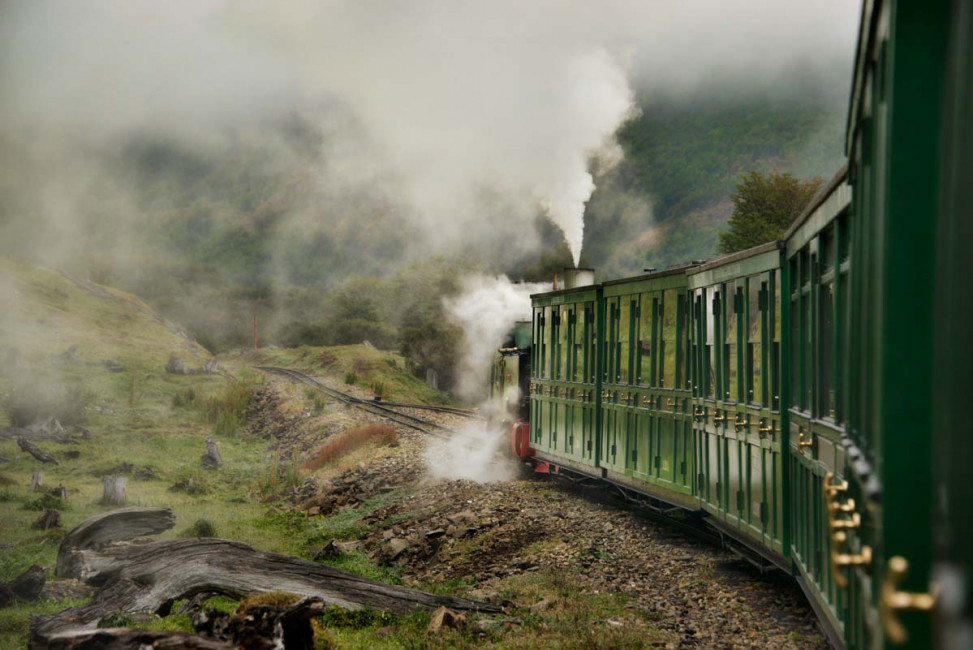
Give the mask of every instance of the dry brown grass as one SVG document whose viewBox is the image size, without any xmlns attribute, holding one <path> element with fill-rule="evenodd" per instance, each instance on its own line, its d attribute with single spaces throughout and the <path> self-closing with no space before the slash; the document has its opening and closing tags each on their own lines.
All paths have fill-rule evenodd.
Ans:
<svg viewBox="0 0 973 650">
<path fill-rule="evenodd" d="M 397 434 L 391 427 L 379 425 L 368 425 L 362 427 L 346 430 L 332 436 L 313 452 L 310 458 L 303 463 L 302 468 L 309 471 L 313 471 L 327 465 L 332 464 L 349 453 L 366 445 L 380 446 L 393 444 L 397 442 Z"/>
</svg>

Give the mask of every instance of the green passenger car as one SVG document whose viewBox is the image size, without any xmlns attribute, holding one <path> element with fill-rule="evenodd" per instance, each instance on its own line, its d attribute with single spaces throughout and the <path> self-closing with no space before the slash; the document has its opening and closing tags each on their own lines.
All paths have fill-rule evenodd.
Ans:
<svg viewBox="0 0 973 650">
<path fill-rule="evenodd" d="M 781 415 L 781 298 L 780 245 L 774 242 L 699 266 L 688 274 L 692 305 L 692 370 L 693 434 L 699 466 L 695 485 L 703 508 L 712 515 L 715 526 L 736 532 L 738 536 L 762 546 L 776 563 L 784 567 L 788 534 L 786 523 L 784 452 L 785 427 Z"/>
<path fill-rule="evenodd" d="M 601 289 L 600 320 L 604 334 L 598 342 L 600 367 L 600 450 L 598 461 L 604 477 L 667 502 L 690 508 L 697 507 L 694 491 L 695 471 L 691 424 L 688 302 L 686 268 L 681 267 L 637 277 L 604 283 Z"/>
<path fill-rule="evenodd" d="M 530 434 L 535 460 L 553 471 L 571 470 L 691 511 L 732 539 L 795 575 L 836 648 L 973 648 L 973 437 L 967 403 L 973 387 L 973 224 L 973 4 L 964 0 L 864 0 L 847 131 L 848 164 L 821 191 L 781 240 L 700 265 L 534 296 Z"/>
</svg>

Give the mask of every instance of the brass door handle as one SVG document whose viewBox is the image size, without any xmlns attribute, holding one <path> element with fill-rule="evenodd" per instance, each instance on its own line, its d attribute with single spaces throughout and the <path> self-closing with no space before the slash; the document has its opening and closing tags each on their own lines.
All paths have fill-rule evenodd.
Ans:
<svg viewBox="0 0 973 650">
<path fill-rule="evenodd" d="M 833 472 L 827 472 L 823 484 L 826 500 L 830 503 L 838 493 L 846 492 L 848 488 L 848 483 L 838 478 L 838 482 L 834 482 L 835 476 Z M 849 500 L 853 507 L 854 502 Z"/>
<path fill-rule="evenodd" d="M 928 612 L 934 608 L 937 599 L 935 594 L 898 591 L 898 586 L 905 577 L 908 571 L 908 562 L 904 557 L 894 556 L 888 560 L 885 577 L 881 588 L 880 609 L 880 615 L 887 638 L 892 643 L 898 645 L 904 644 L 908 639 L 908 634 L 898 617 L 898 613 L 902 611 Z"/>
<path fill-rule="evenodd" d="M 648 407 L 651 403 L 651 399 L 647 396 L 643 396 L 642 399 L 642 406 L 644 407 Z"/>
<path fill-rule="evenodd" d="M 726 420 L 725 415 L 720 416 L 715 414 L 719 412 L 715 412 L 713 417 L 713 421 L 714 423 L 723 422 Z"/>
<path fill-rule="evenodd" d="M 813 447 L 813 437 L 812 437 L 805 441 L 803 432 L 800 432 L 798 440 L 797 445 L 799 451 L 803 456 L 803 449 Z"/>
<path fill-rule="evenodd" d="M 871 565 L 872 557 L 872 550 L 870 546 L 862 546 L 859 554 L 844 554 L 837 551 L 832 551 L 831 556 L 832 574 L 835 584 L 842 588 L 848 587 L 848 580 L 846 575 L 840 570 L 845 567 L 866 566 Z"/>
<path fill-rule="evenodd" d="M 601 393 L 601 398 L 602 400 L 606 400 L 608 396 L 608 392 L 607 390 L 603 390 Z"/>
<path fill-rule="evenodd" d="M 772 433 L 773 431 L 773 425 L 771 422 L 771 424 L 765 427 L 758 427 L 758 432 L 761 433 Z"/>
<path fill-rule="evenodd" d="M 673 399 L 667 399 L 666 402 L 667 407 L 675 407 L 676 403 L 677 402 Z"/>
</svg>

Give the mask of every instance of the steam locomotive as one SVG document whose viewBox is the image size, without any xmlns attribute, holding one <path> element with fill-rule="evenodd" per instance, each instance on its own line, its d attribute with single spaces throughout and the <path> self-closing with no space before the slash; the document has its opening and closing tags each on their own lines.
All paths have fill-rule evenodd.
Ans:
<svg viewBox="0 0 973 650">
<path fill-rule="evenodd" d="M 780 240 L 722 258 L 597 284 L 570 270 L 557 289 L 532 296 L 533 319 L 518 325 L 514 339 L 498 352 L 493 372 L 493 392 L 516 416 L 511 432 L 513 451 L 539 471 L 604 480 L 657 508 L 694 512 L 741 549 L 794 575 L 835 647 L 973 648 L 973 481 L 964 476 L 973 462 L 973 433 L 965 402 L 973 385 L 973 311 L 966 258 L 973 244 L 973 48 L 973 6 L 964 1 L 870 0 L 864 1 L 846 137 L 847 161 Z"/>
</svg>

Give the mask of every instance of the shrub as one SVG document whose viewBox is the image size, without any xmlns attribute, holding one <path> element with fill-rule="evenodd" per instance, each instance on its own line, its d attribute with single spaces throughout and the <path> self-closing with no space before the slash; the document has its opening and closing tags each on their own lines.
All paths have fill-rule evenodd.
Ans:
<svg viewBox="0 0 973 650">
<path fill-rule="evenodd" d="M 260 493 L 267 496 L 274 495 L 285 490 L 297 487 L 301 479 L 296 460 L 283 460 L 280 448 L 275 453 L 266 473 L 261 479 L 257 489 Z"/>
<path fill-rule="evenodd" d="M 358 381 L 358 376 L 356 372 L 352 371 L 349 371 L 345 373 L 344 382 L 349 385 L 355 385 Z"/>
<path fill-rule="evenodd" d="M 194 524 L 181 533 L 182 537 L 212 538 L 217 536 L 215 525 L 207 519 L 197 519 Z"/>
<path fill-rule="evenodd" d="M 381 400 L 385 396 L 387 389 L 385 382 L 377 381 L 372 383 L 370 387 L 374 394 L 376 399 Z"/>
<path fill-rule="evenodd" d="M 215 435 L 230 436 L 235 435 L 238 430 L 246 421 L 246 415 L 255 386 L 255 381 L 244 379 L 232 379 L 221 392 L 205 401 L 205 410 L 208 421 L 214 424 L 214 431 Z"/>
<path fill-rule="evenodd" d="M 377 425 L 370 425 L 362 427 L 343 431 L 332 436 L 313 452 L 312 456 L 303 463 L 302 467 L 307 470 L 312 471 L 331 463 L 366 444 L 381 445 L 388 445 L 397 442 L 397 435 L 393 429 L 387 426 Z"/>
<path fill-rule="evenodd" d="M 189 407 L 195 405 L 198 397 L 195 387 L 186 387 L 188 388 L 181 389 L 174 394 L 172 400 L 172 405 L 174 408 Z"/>
<path fill-rule="evenodd" d="M 83 384 L 79 381 L 66 385 L 52 379 L 31 378 L 15 384 L 0 404 L 8 414 L 11 424 L 18 427 L 26 427 L 36 422 L 54 416 L 63 425 L 77 424 L 83 420 L 85 408 L 93 401 L 94 395 L 84 389 Z"/>
</svg>

